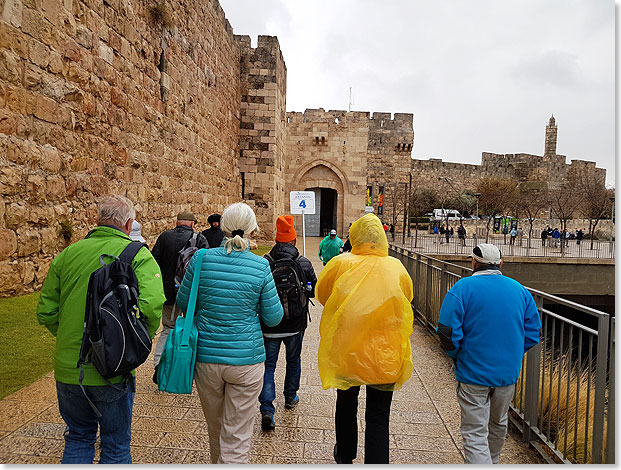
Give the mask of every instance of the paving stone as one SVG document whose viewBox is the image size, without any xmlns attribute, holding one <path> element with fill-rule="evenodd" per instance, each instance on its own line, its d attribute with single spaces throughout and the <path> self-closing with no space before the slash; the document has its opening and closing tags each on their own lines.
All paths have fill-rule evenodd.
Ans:
<svg viewBox="0 0 621 470">
<path fill-rule="evenodd" d="M 202 408 L 188 408 L 190 409 L 182 408 L 186 411 L 183 417 L 184 419 L 188 420 L 201 421 L 205 421 L 204 413 L 203 412 Z"/>
<path fill-rule="evenodd" d="M 448 436 L 446 428 L 443 424 L 425 424 L 403 423 L 396 423 L 391 421 L 390 426 L 390 430 L 391 434 L 398 435 L 426 436 L 433 437 L 444 437 Z"/>
<path fill-rule="evenodd" d="M 15 456 L 9 461 L 4 463 L 15 464 L 40 465 L 53 465 L 61 463 L 62 457 L 37 456 L 29 455 L 21 455 L 19 456 Z"/>
<path fill-rule="evenodd" d="M 464 462 L 463 457 L 457 451 L 453 452 L 428 452 L 413 450 L 391 449 L 389 452 L 389 459 L 391 464 L 441 464 L 445 465 L 449 464 L 463 464 Z"/>
<path fill-rule="evenodd" d="M 132 432 L 139 431 L 168 432 L 191 433 L 197 432 L 197 429 L 201 423 L 185 419 L 173 419 L 144 417 L 137 417 L 132 420 Z"/>
<path fill-rule="evenodd" d="M 50 406 L 50 403 L 40 402 L 35 402 L 6 400 L 2 400 L 0 403 L 0 430 L 5 431 L 14 431 L 22 425 L 34 418 Z"/>
<path fill-rule="evenodd" d="M 143 405 L 138 404 L 133 406 L 133 416 L 142 416 L 151 417 L 168 418 L 181 419 L 188 412 L 188 408 L 180 408 L 168 406 Z M 202 416 L 202 410 L 201 413 Z"/>
<path fill-rule="evenodd" d="M 183 464 L 211 464 L 209 448 L 208 446 L 205 450 L 197 451 L 187 451 L 187 454 L 183 460 Z"/>
<path fill-rule="evenodd" d="M 174 448 L 190 450 L 201 450 L 209 447 L 209 439 L 207 435 L 202 435 L 179 433 L 168 433 L 159 441 L 159 446 L 167 448 Z"/>
<path fill-rule="evenodd" d="M 64 423 L 49 423 L 29 422 L 14 432 L 13 435 L 18 436 L 33 437 L 59 439 L 64 439 L 63 435 L 66 427 Z"/>
<path fill-rule="evenodd" d="M 134 405 L 165 405 L 169 406 L 173 405 L 178 406 L 180 405 L 175 402 L 175 396 L 167 393 L 160 392 L 160 393 L 135 393 Z"/>
<path fill-rule="evenodd" d="M 53 400 L 56 396 L 56 381 L 51 377 L 45 377 L 24 388 L 13 393 L 5 398 L 5 400 L 14 401 L 37 402 L 45 403 L 52 397 Z"/>
<path fill-rule="evenodd" d="M 302 457 L 304 450 L 304 443 L 300 442 L 289 442 L 283 441 L 275 442 L 254 440 L 252 445 L 251 454 L 256 455 L 281 456 L 282 457 Z"/>
<path fill-rule="evenodd" d="M 302 415 L 298 417 L 298 425 L 299 427 L 319 429 L 334 429 L 334 418 L 323 417 L 319 416 L 310 416 Z"/>
<path fill-rule="evenodd" d="M 158 447 L 162 439 L 166 434 L 165 432 L 142 431 L 138 430 L 132 430 L 131 445 L 136 446 L 154 447 Z"/>
<path fill-rule="evenodd" d="M 395 435 L 394 437 L 396 444 L 396 448 L 400 449 L 419 450 L 437 452 L 454 452 L 458 450 L 452 439 L 445 437 L 411 436 L 409 435 Z"/>
<path fill-rule="evenodd" d="M 55 402 L 41 413 L 33 418 L 34 423 L 35 422 L 64 423 L 64 421 L 61 416 L 58 408 L 58 404 L 59 403 Z"/>
<path fill-rule="evenodd" d="M 184 460 L 188 452 L 187 450 L 169 448 L 133 447 L 131 449 L 133 463 L 138 464 L 178 464 Z"/>
<path fill-rule="evenodd" d="M 259 431 L 254 434 L 254 438 L 257 441 L 273 441 L 310 442 L 324 442 L 324 431 L 319 429 L 310 429 L 276 426 L 275 430 L 268 432 L 263 432 Z"/>
<path fill-rule="evenodd" d="M 23 454 L 37 456 L 44 456 L 61 457 L 64 447 L 64 440 L 43 438 L 39 437 L 27 437 L 11 435 L 6 437 L 2 440 L 2 447 L 9 450 L 15 454 Z"/>
</svg>

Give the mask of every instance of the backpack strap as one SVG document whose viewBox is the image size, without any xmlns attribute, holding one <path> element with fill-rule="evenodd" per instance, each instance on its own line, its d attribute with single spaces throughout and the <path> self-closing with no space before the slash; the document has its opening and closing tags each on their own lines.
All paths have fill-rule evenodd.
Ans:
<svg viewBox="0 0 621 470">
<path fill-rule="evenodd" d="M 182 335 L 181 344 L 183 346 L 189 346 L 189 341 L 191 329 L 194 322 L 194 317 L 197 300 L 200 276 L 202 265 L 203 256 L 206 250 L 207 249 L 199 249 L 195 255 L 196 259 L 194 266 L 193 279 L 188 302 L 188 306 L 186 314 L 186 318 Z"/>
<path fill-rule="evenodd" d="M 189 246 L 193 248 L 197 246 L 197 241 L 198 233 L 194 231 L 192 236 L 189 240 Z"/>
<path fill-rule="evenodd" d="M 133 241 L 126 246 L 119 256 L 120 260 L 128 264 L 132 264 L 131 263 L 138 252 L 143 246 L 147 246 L 146 244 L 139 241 Z"/>
</svg>

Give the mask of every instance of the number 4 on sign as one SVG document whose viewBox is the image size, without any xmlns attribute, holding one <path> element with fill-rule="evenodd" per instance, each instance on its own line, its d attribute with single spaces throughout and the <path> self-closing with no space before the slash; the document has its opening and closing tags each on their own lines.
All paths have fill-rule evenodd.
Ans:
<svg viewBox="0 0 621 470">
<path fill-rule="evenodd" d="M 304 208 L 306 208 L 306 200 L 302 200 L 299 205 L 299 207 Z"/>
</svg>

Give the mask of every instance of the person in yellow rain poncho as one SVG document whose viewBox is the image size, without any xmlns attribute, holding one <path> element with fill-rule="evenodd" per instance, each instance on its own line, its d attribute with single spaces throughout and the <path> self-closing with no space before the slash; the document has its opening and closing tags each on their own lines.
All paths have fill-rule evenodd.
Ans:
<svg viewBox="0 0 621 470">
<path fill-rule="evenodd" d="M 344 253 L 332 259 L 322 270 L 316 286 L 316 297 L 324 306 L 320 325 L 319 370 L 323 388 L 337 388 L 337 400 L 335 420 L 336 440 L 333 457 L 337 463 L 352 463 L 357 454 L 357 408 L 360 385 L 366 385 L 365 438 L 365 463 L 389 463 L 389 419 L 393 390 L 397 390 L 410 378 L 413 368 L 409 338 L 412 333 L 413 315 L 411 304 L 413 293 L 412 280 L 399 260 L 388 256 L 388 242 L 380 220 L 373 214 L 367 214 L 352 224 L 350 231 L 351 253 Z"/>
</svg>

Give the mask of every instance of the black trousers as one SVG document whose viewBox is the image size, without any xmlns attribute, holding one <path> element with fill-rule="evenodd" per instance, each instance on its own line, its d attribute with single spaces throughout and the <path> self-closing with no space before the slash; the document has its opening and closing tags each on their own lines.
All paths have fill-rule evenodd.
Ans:
<svg viewBox="0 0 621 470">
<path fill-rule="evenodd" d="M 389 419 L 393 391 L 381 391 L 366 385 L 365 436 L 365 464 L 389 464 Z M 360 390 L 360 385 L 346 390 L 337 390 L 337 396 L 335 420 L 337 448 L 339 457 L 345 462 L 350 461 L 356 458 L 358 437 L 357 420 L 358 395 Z"/>
</svg>

